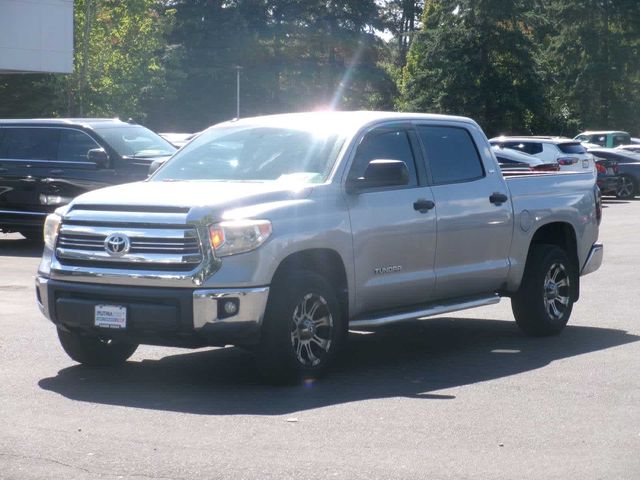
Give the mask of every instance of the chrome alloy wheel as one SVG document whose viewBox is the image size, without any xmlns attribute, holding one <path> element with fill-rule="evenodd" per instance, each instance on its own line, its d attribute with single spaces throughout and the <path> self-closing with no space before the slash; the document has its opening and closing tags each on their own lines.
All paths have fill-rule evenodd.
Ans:
<svg viewBox="0 0 640 480">
<path fill-rule="evenodd" d="M 310 293 L 305 295 L 295 308 L 291 322 L 291 341 L 298 362 L 306 367 L 318 366 L 331 348 L 333 328 L 333 318 L 326 300 L 318 294 Z"/>
<path fill-rule="evenodd" d="M 553 263 L 547 273 L 544 282 L 544 298 L 545 308 L 550 318 L 557 320 L 561 319 L 570 301 L 570 277 L 564 266 L 560 263 Z"/>
<path fill-rule="evenodd" d="M 634 192 L 634 186 L 633 182 L 630 178 L 626 176 L 622 176 L 616 193 L 618 197 L 630 197 Z"/>
</svg>

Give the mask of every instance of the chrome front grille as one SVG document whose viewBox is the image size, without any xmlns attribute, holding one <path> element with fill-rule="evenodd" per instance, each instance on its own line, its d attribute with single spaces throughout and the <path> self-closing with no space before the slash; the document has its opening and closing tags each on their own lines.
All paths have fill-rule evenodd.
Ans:
<svg viewBox="0 0 640 480">
<path fill-rule="evenodd" d="M 69 266 L 111 268 L 124 268 L 128 265 L 139 270 L 192 270 L 203 261 L 200 240 L 196 228 L 182 224 L 159 225 L 154 222 L 150 224 L 148 215 L 144 226 L 136 226 L 136 222 L 101 222 L 101 212 L 97 212 L 92 226 L 88 220 L 67 220 L 61 225 L 55 252 L 56 257 L 61 265 Z M 107 242 L 114 235 L 126 237 L 128 243 L 125 252 L 115 252 L 109 250 Z M 153 218 L 153 213 L 148 214 Z"/>
<path fill-rule="evenodd" d="M 168 236 L 149 237 L 144 234 L 154 232 L 148 230 L 144 232 L 131 232 L 131 229 L 114 229 L 113 231 L 127 234 L 130 240 L 130 254 L 154 253 L 161 254 L 166 253 L 188 255 L 196 255 L 200 253 L 198 239 L 194 232 L 180 230 L 168 232 Z M 93 251 L 105 251 L 105 240 L 109 234 L 102 233 L 96 234 L 85 232 L 80 233 L 71 226 L 64 225 L 59 236 L 58 247 L 62 249 L 75 249 Z M 190 236 L 191 232 L 195 236 Z"/>
</svg>

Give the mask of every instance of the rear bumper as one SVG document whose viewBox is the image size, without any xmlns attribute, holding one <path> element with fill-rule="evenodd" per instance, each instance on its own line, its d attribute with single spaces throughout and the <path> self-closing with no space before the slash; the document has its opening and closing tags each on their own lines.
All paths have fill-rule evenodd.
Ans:
<svg viewBox="0 0 640 480">
<path fill-rule="evenodd" d="M 582 268 L 580 274 L 581 276 L 586 275 L 595 271 L 598 270 L 602 263 L 604 247 L 603 244 L 597 243 L 592 246 L 592 247 Z"/>
<path fill-rule="evenodd" d="M 134 343 L 173 346 L 196 347 L 210 345 L 218 346 L 230 344 L 254 344 L 258 342 L 269 291 L 268 287 L 233 289 L 210 289 L 158 288 L 98 285 L 52 280 L 38 275 L 36 279 L 36 293 L 38 305 L 43 314 L 59 327 L 71 330 L 81 330 L 91 334 L 124 339 Z M 103 304 L 125 306 L 127 314 L 127 324 L 125 329 L 119 330 L 101 328 L 94 325 L 95 307 Z M 230 302 L 236 306 L 235 311 L 225 311 L 225 302 Z"/>
<path fill-rule="evenodd" d="M 611 193 L 615 193 L 618 189 L 620 182 L 620 177 L 616 176 L 598 176 L 597 181 L 597 185 L 603 194 Z"/>
</svg>

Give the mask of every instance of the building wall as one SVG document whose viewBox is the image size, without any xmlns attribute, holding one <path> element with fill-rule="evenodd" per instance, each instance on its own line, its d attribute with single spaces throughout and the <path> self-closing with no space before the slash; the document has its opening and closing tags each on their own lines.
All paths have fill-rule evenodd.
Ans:
<svg viewBox="0 0 640 480">
<path fill-rule="evenodd" d="M 17 72 L 38 72 L 69 73 L 73 72 L 73 0 L 0 0 L 0 73 Z"/>
</svg>

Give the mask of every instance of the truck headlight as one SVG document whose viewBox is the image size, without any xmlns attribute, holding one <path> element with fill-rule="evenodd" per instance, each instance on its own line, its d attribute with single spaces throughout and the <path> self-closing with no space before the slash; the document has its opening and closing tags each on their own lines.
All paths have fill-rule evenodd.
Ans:
<svg viewBox="0 0 640 480">
<path fill-rule="evenodd" d="M 272 226 L 270 221 L 266 220 L 234 220 L 218 223 L 210 226 L 210 242 L 218 257 L 232 255 L 247 252 L 256 249 L 266 241 L 270 236 L 272 232 Z"/>
<path fill-rule="evenodd" d="M 61 218 L 58 214 L 52 213 L 46 217 L 46 218 L 43 230 L 44 241 L 45 245 L 51 249 L 53 249 L 55 245 L 58 234 Z"/>
</svg>

